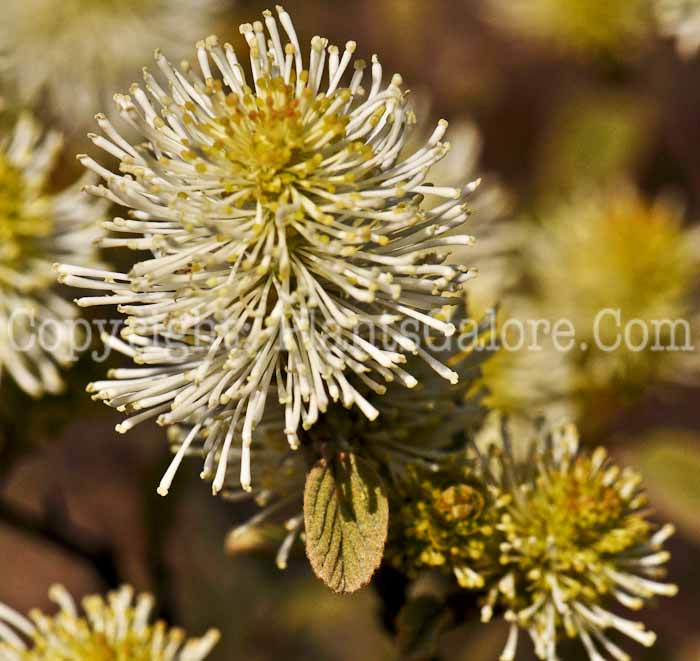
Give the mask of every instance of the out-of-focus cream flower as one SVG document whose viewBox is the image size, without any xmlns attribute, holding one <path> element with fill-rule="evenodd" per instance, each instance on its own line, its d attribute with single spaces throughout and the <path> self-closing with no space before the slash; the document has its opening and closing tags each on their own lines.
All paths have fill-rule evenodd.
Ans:
<svg viewBox="0 0 700 661">
<path fill-rule="evenodd" d="M 193 42 L 210 28 L 214 10 L 220 3 L 216 0 L 3 0 L 0 27 L 0 80 L 4 79 L 24 103 L 34 104 L 37 108 L 47 109 L 51 117 L 59 122 L 65 132 L 82 132 L 91 122 L 94 114 L 105 107 L 111 107 L 111 98 L 115 91 L 125 89 L 132 82 L 156 46 L 167 47 L 174 57 L 182 57 Z"/>
<path fill-rule="evenodd" d="M 55 616 L 48 616 L 35 609 L 26 617 L 0 603 L 0 658 L 9 661 L 201 661 L 207 657 L 219 639 L 219 633 L 212 629 L 203 638 L 187 640 L 183 630 L 175 628 L 170 629 L 161 621 L 150 623 L 154 600 L 149 594 L 140 594 L 134 602 L 134 590 L 127 585 L 109 594 L 106 600 L 95 594 L 82 600 L 84 615 L 80 613 L 71 595 L 61 586 L 52 586 L 49 597 L 61 608 Z"/>
<path fill-rule="evenodd" d="M 678 51 L 682 56 L 688 58 L 696 55 L 700 46 L 700 0 L 655 0 L 656 14 L 660 31 L 664 36 L 676 38 Z"/>
<path fill-rule="evenodd" d="M 47 185 L 48 176 L 56 164 L 61 147 L 61 137 L 55 132 L 42 133 L 40 128 L 29 116 L 22 116 L 10 135 L 0 136 L 0 368 L 12 377 L 23 390 L 35 397 L 62 390 L 62 382 L 56 366 L 66 366 L 75 360 L 80 331 L 76 323 L 77 309 L 56 293 L 53 265 L 56 261 L 69 261 L 86 266 L 97 266 L 95 240 L 102 234 L 98 224 L 105 218 L 107 203 L 82 194 L 81 187 L 95 179 L 89 176 L 58 193 L 51 192 Z"/>
<path fill-rule="evenodd" d="M 575 330 L 576 347 L 568 354 L 577 371 L 574 391 L 585 392 L 618 389 L 638 390 L 654 379 L 692 364 L 696 354 L 691 348 L 698 339 L 698 270 L 700 266 L 700 251 L 697 231 L 683 228 L 681 215 L 675 206 L 662 200 L 647 202 L 629 186 L 619 186 L 614 191 L 582 193 L 570 201 L 542 214 L 540 223 L 529 226 L 528 239 L 523 245 L 523 257 L 532 300 L 529 314 L 551 320 L 570 320 Z"/>
<path fill-rule="evenodd" d="M 456 328 L 445 316 L 444 307 L 459 302 L 473 273 L 465 266 L 446 262 L 451 248 L 473 243 L 471 236 L 453 232 L 470 216 L 466 203 L 477 182 L 459 188 L 432 184 L 429 169 L 447 154 L 446 122 L 440 121 L 428 141 L 410 155 L 403 150 L 415 120 L 398 74 L 384 86 L 379 59 L 352 61 L 357 44 L 348 41 L 343 50 L 315 36 L 307 63 L 289 14 L 279 6 L 277 18 L 265 11 L 264 20 L 240 26 L 249 48 L 253 80 L 248 83 L 232 46 L 211 37 L 197 45 L 198 66 L 173 67 L 160 52 L 155 55 L 166 84 L 145 71 L 146 90 L 134 85 L 129 96 L 117 97 L 122 117 L 148 141 L 133 148 L 105 117 L 99 120 L 105 136 L 94 136 L 95 144 L 122 161 L 117 175 L 85 155 L 80 160 L 106 182 L 90 191 L 132 209 L 130 217 L 105 224 L 115 235 L 101 242 L 104 247 L 122 246 L 152 253 L 126 274 L 61 266 L 58 273 L 65 284 L 104 290 L 105 296 L 81 298 L 79 305 L 115 304 L 128 316 L 125 340 L 106 340 L 143 367 L 115 371 L 110 380 L 91 385 L 97 398 L 134 415 L 117 427 L 122 432 L 153 416 L 163 425 L 223 423 L 212 447 L 227 455 L 230 430 L 241 445 L 241 484 L 250 489 L 250 451 L 255 427 L 261 422 L 270 394 L 285 407 L 285 431 L 291 448 L 299 445 L 299 430 L 311 428 L 333 401 L 356 407 L 371 421 L 380 413 L 361 393 L 358 383 L 381 389 L 375 378 L 414 387 L 417 379 L 402 367 L 410 353 L 422 356 L 443 379 L 457 381 L 456 371 L 431 359 L 422 345 L 406 335 L 407 325 L 451 336 Z M 438 202 L 424 205 L 424 196 Z"/>
<path fill-rule="evenodd" d="M 668 200 L 646 201 L 629 185 L 621 184 L 612 191 L 593 185 L 543 207 L 536 221 L 520 218 L 501 223 L 493 248 L 504 245 L 503 254 L 489 254 L 490 246 L 476 246 L 477 264 L 483 263 L 482 273 L 468 288 L 472 308 L 503 301 L 498 316 L 498 331 L 502 348 L 484 367 L 484 382 L 491 394 L 486 399 L 487 406 L 512 413 L 543 415 L 550 420 L 569 418 L 582 422 L 581 415 L 593 414 L 586 420 L 593 425 L 605 417 L 601 412 L 638 397 L 650 385 L 664 381 L 696 382 L 700 367 L 700 313 L 698 273 L 700 266 L 700 232 L 683 227 L 680 207 Z"/>
<path fill-rule="evenodd" d="M 550 337 L 542 336 L 537 338 L 528 329 L 526 317 L 508 316 L 504 309 L 503 319 L 515 321 L 518 327 L 507 325 L 505 329 L 502 322 L 499 327 L 500 347 L 483 366 L 482 383 L 488 391 L 483 401 L 489 409 L 512 414 L 526 414 L 534 417 L 542 416 L 551 421 L 574 418 L 580 411 L 570 393 L 577 374 L 566 353 L 558 351 Z M 519 328 L 525 328 L 525 333 L 521 335 Z"/>
<path fill-rule="evenodd" d="M 514 224 L 509 222 L 508 215 L 512 208 L 512 196 L 495 174 L 480 175 L 480 163 L 483 147 L 483 139 L 476 125 L 469 120 L 461 119 L 451 125 L 449 140 L 450 148 L 445 157 L 435 164 L 431 171 L 431 177 L 444 185 L 459 186 L 462 181 L 480 180 L 479 186 L 470 198 L 469 210 L 472 214 L 469 221 L 470 232 L 478 238 L 474 246 L 455 247 L 450 254 L 450 263 L 468 263 L 479 270 L 479 278 L 468 287 L 469 308 L 473 316 L 482 316 L 498 301 L 512 279 L 504 267 L 503 257 L 515 243 Z M 418 125 L 406 147 L 407 154 L 416 151 L 430 134 L 428 119 L 431 114 L 430 96 L 425 93 L 418 93 L 414 100 Z M 426 199 L 426 205 L 430 205 L 432 200 Z"/>
<path fill-rule="evenodd" d="M 461 181 L 479 178 L 480 184 L 470 199 L 469 208 L 472 215 L 469 221 L 470 232 L 478 239 L 475 245 L 453 248 L 449 258 L 452 263 L 469 263 L 479 276 L 467 287 L 468 309 L 474 318 L 485 316 L 495 305 L 500 303 L 505 292 L 518 282 L 519 274 L 510 254 L 521 243 L 517 224 L 512 222 L 509 216 L 513 206 L 513 197 L 496 175 L 488 173 L 480 177 L 480 164 L 483 148 L 483 140 L 478 128 L 472 121 L 462 119 L 452 124 L 450 132 L 450 150 L 444 158 L 435 164 L 431 172 L 434 179 L 446 185 L 455 186 Z M 416 96 L 417 115 L 419 119 L 418 129 L 409 143 L 407 150 L 418 148 L 422 136 L 427 138 L 428 130 L 426 118 L 430 116 L 430 99 L 428 95 L 420 93 Z"/>
<path fill-rule="evenodd" d="M 470 210 L 473 216 L 469 223 L 470 231 L 478 239 L 474 246 L 455 248 L 450 255 L 450 263 L 468 263 L 479 275 L 467 288 L 468 306 L 473 316 L 479 317 L 486 314 L 495 304 L 500 302 L 503 295 L 517 279 L 517 274 L 511 270 L 513 263 L 507 256 L 517 242 L 517 229 L 508 217 L 513 203 L 510 193 L 494 174 L 486 174 L 470 201 Z M 436 180 L 455 186 L 461 176 L 469 181 L 477 176 L 483 144 L 481 136 L 476 126 L 472 122 L 462 121 L 454 126 L 450 138 L 450 152 L 433 168 Z"/>
<path fill-rule="evenodd" d="M 489 0 L 488 8 L 495 23 L 508 25 L 514 30 L 527 36 L 552 42 L 562 50 L 580 53 L 590 53 L 597 54 L 627 49 L 631 46 L 639 46 L 644 38 L 650 31 L 652 22 L 651 9 L 647 0 Z"/>
</svg>

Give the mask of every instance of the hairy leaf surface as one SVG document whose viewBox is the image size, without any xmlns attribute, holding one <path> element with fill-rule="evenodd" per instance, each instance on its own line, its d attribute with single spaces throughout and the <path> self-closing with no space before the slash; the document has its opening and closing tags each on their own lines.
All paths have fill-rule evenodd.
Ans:
<svg viewBox="0 0 700 661">
<path fill-rule="evenodd" d="M 330 462 L 323 459 L 316 464 L 308 474 L 305 487 L 304 504 L 307 555 L 316 575 L 334 591 L 342 593 L 353 592 L 367 585 L 382 559 L 388 528 L 388 503 L 384 485 L 374 469 L 365 461 L 352 454 L 341 454 Z"/>
</svg>

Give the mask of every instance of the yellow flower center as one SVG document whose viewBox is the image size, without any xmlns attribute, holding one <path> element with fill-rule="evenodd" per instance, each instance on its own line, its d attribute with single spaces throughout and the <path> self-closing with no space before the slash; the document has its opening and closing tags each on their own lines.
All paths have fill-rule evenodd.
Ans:
<svg viewBox="0 0 700 661">
<path fill-rule="evenodd" d="M 204 178 L 216 175 L 226 194 L 233 194 L 235 206 L 241 208 L 253 203 L 262 204 L 266 212 L 275 212 L 278 204 L 292 202 L 291 188 L 295 188 L 307 194 L 330 193 L 353 182 L 354 176 L 345 172 L 347 167 L 335 168 L 327 167 L 329 158 L 335 163 L 354 157 L 354 172 L 372 155 L 372 149 L 362 143 L 345 140 L 349 116 L 343 113 L 352 97 L 347 89 L 337 90 L 329 95 L 315 95 L 307 86 L 299 97 L 293 85 L 285 83 L 283 79 L 265 74 L 258 79 L 256 93 L 246 87 L 243 96 L 232 93 L 224 97 L 216 80 L 213 84 L 213 97 L 220 96 L 221 103 L 216 117 L 203 121 L 192 114 L 185 116 L 185 122 L 194 124 L 212 139 L 211 145 L 202 149 L 200 153 L 190 150 L 183 154 L 185 159 L 194 162 L 197 172 Z M 188 103 L 187 109 L 194 114 L 194 106 Z"/>
<path fill-rule="evenodd" d="M 0 154 L 0 265 L 15 269 L 20 268 L 25 260 L 36 252 L 36 243 L 37 239 L 49 236 L 52 230 L 52 223 L 48 199 L 34 195 L 30 189 L 22 172 Z"/>
<path fill-rule="evenodd" d="M 600 564 L 608 554 L 618 554 L 643 542 L 649 532 L 649 525 L 622 494 L 619 488 L 605 479 L 606 471 L 593 472 L 590 457 L 579 457 L 569 470 L 549 472 L 539 478 L 527 503 L 527 514 L 521 521 L 511 520 L 506 524 L 509 539 L 519 551 L 520 563 L 524 569 L 538 570 L 548 567 L 557 574 L 572 573 L 584 574 Z"/>
<path fill-rule="evenodd" d="M 103 633 L 94 631 L 83 618 L 72 618 L 69 626 L 65 621 L 66 617 L 64 613 L 52 629 L 50 637 L 44 637 L 39 634 L 34 641 L 34 646 L 22 656 L 22 661 L 165 661 L 166 657 L 162 651 L 153 652 L 154 627 L 147 627 L 140 633 L 130 630 L 122 640 L 111 640 Z M 176 639 L 180 640 L 183 636 L 176 631 Z M 162 625 L 155 626 L 163 629 Z"/>
</svg>

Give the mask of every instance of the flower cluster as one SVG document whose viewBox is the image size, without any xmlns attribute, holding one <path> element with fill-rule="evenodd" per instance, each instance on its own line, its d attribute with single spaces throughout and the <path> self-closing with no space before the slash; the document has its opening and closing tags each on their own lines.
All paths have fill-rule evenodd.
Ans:
<svg viewBox="0 0 700 661">
<path fill-rule="evenodd" d="M 482 590 L 482 619 L 487 622 L 500 613 L 512 627 L 501 660 L 515 660 L 519 629 L 528 631 L 539 659 L 555 661 L 559 642 L 566 637 L 579 637 L 592 661 L 599 661 L 606 654 L 615 659 L 629 658 L 608 636 L 613 629 L 649 647 L 656 637 L 640 623 L 623 618 L 608 609 L 611 601 L 635 611 L 656 595 L 674 596 L 678 588 L 660 580 L 669 554 L 661 548 L 674 529 L 669 525 L 656 530 L 646 516 L 646 499 L 640 489 L 640 475 L 611 463 L 602 447 L 591 453 L 579 451 L 576 430 L 571 424 L 547 433 L 521 423 L 514 435 L 505 420 L 494 444 L 485 442 L 459 478 L 451 483 L 443 473 L 417 481 L 405 497 L 394 523 L 400 529 L 394 533 L 395 547 L 388 551 L 396 566 L 410 573 L 420 566 L 436 566 L 454 572 L 461 587 Z"/>
<path fill-rule="evenodd" d="M 55 132 L 44 133 L 34 120 L 25 115 L 18 120 L 11 134 L 0 137 L 0 367 L 8 373 L 24 391 L 35 397 L 61 391 L 63 385 L 57 366 L 66 366 L 75 360 L 78 329 L 74 323 L 77 310 L 56 292 L 53 265 L 56 261 L 70 261 L 85 268 L 98 266 L 94 242 L 101 234 L 98 224 L 106 216 L 105 200 L 92 200 L 81 195 L 81 187 L 94 179 L 91 174 L 56 194 L 50 190 L 47 181 L 58 160 L 62 138 Z"/>
<path fill-rule="evenodd" d="M 415 120 L 398 74 L 383 87 L 381 63 L 373 56 L 367 82 L 365 61 L 352 61 L 357 44 L 348 41 L 343 50 L 315 36 L 307 63 L 288 13 L 278 6 L 278 19 L 266 11 L 263 22 L 240 26 L 249 48 L 252 81 L 248 83 L 233 47 L 211 37 L 197 44 L 197 66 L 173 67 L 159 51 L 155 58 L 166 83 L 145 71 L 146 89 L 133 85 L 130 95 L 117 97 L 121 116 L 148 141 L 134 148 L 104 116 L 98 120 L 105 136 L 93 136 L 95 144 L 120 160 L 120 174 L 114 174 L 88 156 L 79 157 L 86 167 L 104 179 L 106 185 L 90 187 L 91 193 L 131 209 L 130 219 L 116 218 L 104 225 L 114 234 L 100 243 L 151 252 L 126 274 L 61 265 L 59 278 L 68 285 L 103 290 L 104 296 L 80 298 L 79 305 L 117 305 L 127 316 L 124 340 L 107 340 L 141 366 L 115 371 L 109 380 L 91 385 L 96 398 L 134 415 L 117 427 L 122 432 L 153 416 L 162 425 L 220 423 L 210 429 L 211 448 L 225 456 L 234 437 L 241 442 L 241 485 L 251 488 L 249 456 L 255 427 L 262 421 L 270 393 L 284 406 L 285 433 L 292 449 L 300 444 L 299 430 L 311 428 L 334 402 L 357 407 L 371 421 L 379 414 L 361 391 L 382 389 L 381 380 L 415 387 L 416 378 L 403 368 L 407 354 L 419 354 L 446 380 L 457 381 L 456 372 L 432 359 L 407 329 L 453 335 L 455 326 L 441 317 L 443 306 L 459 301 L 472 272 L 464 266 L 445 262 L 450 247 L 471 244 L 472 237 L 454 232 L 470 215 L 465 203 L 478 182 L 459 188 L 435 185 L 428 179 L 430 167 L 448 153 L 443 120 L 421 149 L 406 155 L 404 145 Z M 440 202 L 424 206 L 425 196 Z"/>
<path fill-rule="evenodd" d="M 395 494 L 396 504 L 387 552 L 387 561 L 411 577 L 428 568 L 437 568 L 454 574 L 460 587 L 467 589 L 483 588 L 486 579 L 480 571 L 489 564 L 489 556 L 493 551 L 499 507 L 481 481 L 476 479 L 471 468 L 454 466 L 431 472 L 411 470 L 396 487 Z"/>
<path fill-rule="evenodd" d="M 240 29 L 246 57 L 212 35 L 196 44 L 195 60 L 175 65 L 158 49 L 153 70 L 115 98 L 117 114 L 95 116 L 101 133 L 88 136 L 103 156 L 78 155 L 86 178 L 59 194 L 48 193 L 47 180 L 61 142 L 25 117 L 0 145 L 0 366 L 33 396 L 60 390 L 59 366 L 73 359 L 75 309 L 54 292 L 54 281 L 90 292 L 76 301 L 79 307 L 109 306 L 125 317 L 120 335 L 102 340 L 133 363 L 88 386 L 94 398 L 126 415 L 116 428 L 121 434 L 150 419 L 167 428 L 173 457 L 156 490 L 166 496 L 184 459 L 197 458 L 214 494 L 234 502 L 251 498 L 260 509 L 227 537 L 229 550 L 251 547 L 265 524 L 283 522 L 276 564 L 284 569 L 295 541 L 302 538 L 314 573 L 338 593 L 363 588 L 384 560 L 413 582 L 425 569 L 441 575 L 452 594 L 473 596 L 484 622 L 501 616 L 510 626 L 501 661 L 514 661 L 523 630 L 531 637 L 538 659 L 556 661 L 563 638 L 578 638 L 592 661 L 630 659 L 613 639 L 621 633 L 648 647 L 656 638 L 643 624 L 616 614 L 618 606 L 635 610 L 678 589 L 664 580 L 672 527 L 651 522 L 639 474 L 614 464 L 603 449 L 581 451 L 575 427 L 531 423 L 536 413 L 571 413 L 574 399 L 645 384 L 669 369 L 690 368 L 686 355 L 674 350 L 687 320 L 692 340 L 700 337 L 698 232 L 684 229 L 677 208 L 665 202 L 649 204 L 629 188 L 573 200 L 542 215 L 542 222 L 495 223 L 478 250 L 464 226 L 474 209 L 486 220 L 501 219 L 509 201 L 500 186 L 463 182 L 474 173 L 480 142 L 474 127 L 461 125 L 451 156 L 445 120 L 425 132 L 398 73 L 386 79 L 379 58 L 357 59 L 354 40 L 340 47 L 315 35 L 306 55 L 289 14 L 280 6 Z M 0 35 L 0 68 L 26 102 L 44 94 L 57 115 L 95 107 L 150 43 L 152 23 L 176 58 L 181 24 L 197 30 L 217 0 L 175 1 L 8 0 Z M 202 661 L 216 645 L 217 631 L 187 642 L 183 631 L 150 621 L 154 600 L 129 588 L 83 600 L 83 614 L 65 589 L 57 586 L 49 594 L 60 610 L 53 618 L 33 610 L 27 618 L 0 604 L 0 658 L 15 661 Z M 608 55 L 617 42 L 641 43 L 648 31 L 648 0 L 490 0 L 493 11 L 516 27 L 574 49 Z M 505 350 L 493 360 L 496 298 L 513 288 L 505 313 L 524 320 L 569 321 L 581 350 L 566 354 L 547 341 L 541 349 Z M 138 255 L 124 271 L 97 264 L 96 247 Z M 696 48 L 668 0 L 660 15 L 687 51 Z M 30 343 L 36 319 L 48 322 L 52 351 Z M 478 260 L 488 275 L 483 289 L 470 289 Z M 110 204 L 122 209 L 125 217 L 105 218 Z M 636 349 L 650 338 L 657 352 Z M 500 344 L 511 344 L 503 323 Z"/>
<path fill-rule="evenodd" d="M 8 661 L 201 661 L 207 657 L 218 641 L 219 633 L 212 629 L 201 638 L 188 640 L 181 629 L 168 629 L 162 621 L 150 623 L 154 602 L 149 594 L 140 594 L 134 602 L 134 590 L 129 586 L 124 586 L 104 598 L 97 595 L 85 597 L 82 602 L 85 615 L 81 615 L 74 600 L 64 587 L 56 585 L 51 588 L 50 597 L 61 609 L 55 616 L 48 616 L 35 609 L 26 618 L 7 606 L 0 604 L 0 657 Z"/>
</svg>

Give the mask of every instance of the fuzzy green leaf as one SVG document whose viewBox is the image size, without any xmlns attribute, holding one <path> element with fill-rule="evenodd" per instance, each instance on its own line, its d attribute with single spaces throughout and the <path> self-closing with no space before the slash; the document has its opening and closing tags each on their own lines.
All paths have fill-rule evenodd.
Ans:
<svg viewBox="0 0 700 661">
<path fill-rule="evenodd" d="M 384 485 L 374 469 L 365 461 L 352 454 L 342 454 L 329 462 L 322 459 L 312 468 L 307 477 L 304 498 L 304 509 L 307 555 L 315 573 L 329 587 L 336 592 L 343 593 L 353 592 L 367 585 L 382 559 L 388 528 L 388 502 Z"/>
</svg>

